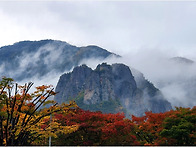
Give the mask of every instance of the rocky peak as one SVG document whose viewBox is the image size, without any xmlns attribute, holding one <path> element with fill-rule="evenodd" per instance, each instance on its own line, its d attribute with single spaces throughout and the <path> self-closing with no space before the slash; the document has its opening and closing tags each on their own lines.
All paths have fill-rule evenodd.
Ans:
<svg viewBox="0 0 196 147">
<path fill-rule="evenodd" d="M 85 65 L 83 65 L 78 67 L 77 67 L 73 69 L 72 76 L 73 77 L 76 79 L 78 79 L 79 76 L 80 78 L 80 80 L 84 80 L 89 76 L 92 71 L 93 70 Z"/>
<path fill-rule="evenodd" d="M 145 111 L 162 112 L 171 109 L 171 105 L 166 101 L 160 91 L 151 85 L 146 81 L 145 85 L 144 87 L 138 87 L 135 80 L 129 67 L 123 64 L 115 64 L 109 65 L 105 63 L 98 65 L 95 71 L 84 65 L 74 68 L 74 70 L 61 76 L 56 88 L 56 91 L 60 93 L 56 95 L 55 100 L 60 103 L 62 102 L 66 102 L 70 100 L 75 100 L 79 106 L 84 109 L 88 109 L 92 111 L 97 111 L 97 110 L 108 113 L 125 112 L 127 116 L 131 113 L 139 116 L 143 115 Z M 155 92 L 150 95 L 151 91 Z"/>
</svg>

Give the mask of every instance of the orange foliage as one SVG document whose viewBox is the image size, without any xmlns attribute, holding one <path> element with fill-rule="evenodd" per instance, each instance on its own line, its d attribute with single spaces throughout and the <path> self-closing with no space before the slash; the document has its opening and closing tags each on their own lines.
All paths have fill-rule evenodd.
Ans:
<svg viewBox="0 0 196 147">
<path fill-rule="evenodd" d="M 68 125 L 79 124 L 80 128 L 76 132 L 71 135 L 72 139 L 69 138 L 69 136 L 63 138 L 58 140 L 59 145 L 139 145 L 139 143 L 137 140 L 136 136 L 132 133 L 133 125 L 130 120 L 126 119 L 125 118 L 124 114 L 120 113 L 114 114 L 104 114 L 100 112 L 95 112 L 85 111 L 77 108 L 76 113 L 67 115 L 57 114 L 54 116 L 64 125 Z M 64 140 L 64 142 L 61 141 Z"/>
</svg>

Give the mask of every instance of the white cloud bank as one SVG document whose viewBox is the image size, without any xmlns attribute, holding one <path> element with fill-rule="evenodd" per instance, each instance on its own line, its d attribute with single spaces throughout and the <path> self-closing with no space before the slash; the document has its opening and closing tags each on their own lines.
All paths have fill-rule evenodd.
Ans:
<svg viewBox="0 0 196 147">
<path fill-rule="evenodd" d="M 153 83 L 156 87 L 160 89 L 165 97 L 172 105 L 174 107 L 176 106 L 191 107 L 196 105 L 196 97 L 195 99 L 196 91 L 196 63 L 190 65 L 186 64 L 182 64 L 174 62 L 172 62 L 170 58 L 173 57 L 172 54 L 168 53 L 164 53 L 160 51 L 155 49 L 153 50 L 146 49 L 146 51 L 140 52 L 136 54 L 129 53 L 121 58 L 109 58 L 105 60 L 90 59 L 82 61 L 82 63 L 84 63 L 94 69 L 98 63 L 106 62 L 110 64 L 117 63 L 123 63 L 127 65 L 131 68 L 137 69 L 138 70 L 143 73 L 146 79 Z"/>
<path fill-rule="evenodd" d="M 84 45 L 95 44 L 121 55 L 127 54 L 129 52 L 135 53 L 146 48 L 160 48 L 165 52 L 174 51 L 176 54 L 181 55 L 192 56 L 192 52 L 195 50 L 196 44 L 194 38 L 196 38 L 196 3 L 192 1 L 187 2 L 183 1 L 173 2 L 157 2 L 153 1 L 149 2 L 141 1 L 138 2 L 134 1 L 96 1 L 92 2 L 88 1 L 10 1 L 0 1 L 0 20 L 1 24 L 0 31 L 0 46 L 11 44 L 23 40 L 57 39 L 66 41 L 72 44 L 80 46 Z"/>
</svg>

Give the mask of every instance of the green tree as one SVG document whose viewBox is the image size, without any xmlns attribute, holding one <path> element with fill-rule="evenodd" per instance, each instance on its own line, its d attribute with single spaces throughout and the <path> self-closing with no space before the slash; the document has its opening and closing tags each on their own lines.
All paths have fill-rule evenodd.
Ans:
<svg viewBox="0 0 196 147">
<path fill-rule="evenodd" d="M 141 144 L 148 145 L 195 145 L 196 143 L 196 113 L 196 107 L 190 108 L 177 108 L 176 106 L 176 110 L 171 110 L 167 112 L 161 113 L 157 113 L 147 112 L 145 113 L 146 115 L 142 117 L 138 117 L 132 116 L 132 120 L 135 124 L 136 126 L 135 130 L 138 140 L 140 140 Z"/>
<path fill-rule="evenodd" d="M 161 136 L 164 137 L 168 137 L 174 139 L 173 145 L 195 145 L 196 143 L 196 107 L 192 108 L 193 109 L 188 108 L 184 108 L 180 107 L 181 108 L 176 108 L 176 110 L 174 114 L 166 118 L 164 122 L 164 128 L 160 133 Z"/>
</svg>

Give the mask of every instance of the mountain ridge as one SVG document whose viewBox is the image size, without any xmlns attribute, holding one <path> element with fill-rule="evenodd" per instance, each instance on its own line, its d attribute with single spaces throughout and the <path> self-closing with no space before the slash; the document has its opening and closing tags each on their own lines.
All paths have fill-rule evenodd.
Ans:
<svg viewBox="0 0 196 147">
<path fill-rule="evenodd" d="M 186 64 L 187 65 L 191 65 L 195 63 L 193 60 L 183 57 L 174 57 L 169 59 L 171 60 L 169 61 L 172 61 L 176 63 Z"/>
<path fill-rule="evenodd" d="M 18 81 L 31 78 L 35 76 L 39 77 L 43 77 L 53 70 L 53 71 L 61 73 L 65 71 L 69 71 L 71 68 L 76 66 L 83 60 L 91 58 L 100 59 L 104 59 L 110 56 L 119 56 L 115 54 L 97 46 L 76 47 L 66 42 L 54 40 L 48 40 L 32 41 L 23 41 L 15 43 L 12 45 L 4 46 L 0 48 L 0 59 L 1 57 L 0 66 L 0 70 L 1 68 L 0 74 L 4 76 L 11 77 Z"/>
</svg>

